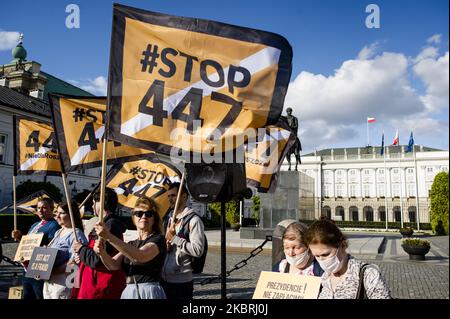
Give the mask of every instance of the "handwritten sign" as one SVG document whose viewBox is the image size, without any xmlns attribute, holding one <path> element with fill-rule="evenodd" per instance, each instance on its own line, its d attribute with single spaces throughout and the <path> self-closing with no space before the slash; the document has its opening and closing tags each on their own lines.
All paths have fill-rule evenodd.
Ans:
<svg viewBox="0 0 450 319">
<path fill-rule="evenodd" d="M 30 260 L 32 254 L 35 247 L 39 247 L 41 243 L 44 234 L 42 233 L 36 233 L 38 234 L 23 235 L 22 238 L 17 250 L 16 253 L 14 260 L 15 261 L 21 262 Z"/>
<path fill-rule="evenodd" d="M 299 275 L 273 272 L 262 271 L 253 296 L 253 299 L 317 299 L 319 292 L 321 279 L 320 277 Z"/>
<path fill-rule="evenodd" d="M 53 265 L 55 261 L 58 249 L 54 248 L 36 247 L 33 251 L 33 253 L 28 266 L 27 271 L 25 276 L 29 278 L 33 278 L 38 277 L 43 280 L 48 280 L 50 277 L 52 271 Z"/>
</svg>

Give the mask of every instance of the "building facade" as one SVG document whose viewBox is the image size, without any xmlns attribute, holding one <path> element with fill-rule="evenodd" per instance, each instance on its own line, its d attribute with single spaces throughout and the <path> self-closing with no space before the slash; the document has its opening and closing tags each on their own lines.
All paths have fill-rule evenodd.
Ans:
<svg viewBox="0 0 450 319">
<path fill-rule="evenodd" d="M 314 216 L 305 215 L 305 219 L 317 218 L 322 214 L 337 220 L 356 221 L 386 221 L 386 211 L 388 222 L 401 222 L 424 223 L 430 223 L 430 209 L 429 192 L 435 176 L 440 172 L 448 170 L 450 154 L 446 151 L 415 145 L 414 152 L 405 152 L 407 146 L 387 146 L 385 155 L 380 155 L 381 147 L 327 149 L 304 155 L 299 170 L 314 179 Z M 284 163 L 281 170 L 287 170 L 288 164 Z"/>
<path fill-rule="evenodd" d="M 14 151 L 15 147 L 13 139 L 13 115 L 23 115 L 44 122 L 51 123 L 51 112 L 47 96 L 48 92 L 82 96 L 93 96 L 93 95 L 56 77 L 42 71 L 39 62 L 26 60 L 27 53 L 20 42 L 13 50 L 13 61 L 0 66 L 0 209 L 12 203 L 12 197 L 13 189 L 12 184 Z M 69 191 L 74 195 L 84 190 L 91 190 L 99 183 L 100 171 L 99 167 L 70 173 L 68 177 Z M 18 175 L 16 179 L 18 185 L 27 180 L 38 182 L 47 181 L 52 183 L 63 192 L 63 186 L 61 177 L 40 175 Z M 20 194 L 16 194 L 19 200 Z"/>
</svg>

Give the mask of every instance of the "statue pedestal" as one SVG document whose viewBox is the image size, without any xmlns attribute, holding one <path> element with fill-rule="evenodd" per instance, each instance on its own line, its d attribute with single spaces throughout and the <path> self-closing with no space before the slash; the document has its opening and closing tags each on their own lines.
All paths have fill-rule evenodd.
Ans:
<svg viewBox="0 0 450 319">
<path fill-rule="evenodd" d="M 278 185 L 274 193 L 258 194 L 260 197 L 260 227 L 274 229 L 281 220 L 292 219 L 298 220 L 299 216 L 299 172 L 295 171 L 280 171 L 278 178 Z"/>
</svg>

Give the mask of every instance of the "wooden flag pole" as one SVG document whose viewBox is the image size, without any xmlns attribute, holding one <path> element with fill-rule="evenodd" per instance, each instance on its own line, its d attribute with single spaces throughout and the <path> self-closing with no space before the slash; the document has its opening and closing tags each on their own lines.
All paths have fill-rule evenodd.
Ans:
<svg viewBox="0 0 450 319">
<path fill-rule="evenodd" d="M 177 198 L 175 203 L 173 216 L 172 221 L 173 222 L 174 222 L 177 215 L 177 212 L 181 195 L 182 189 L 184 184 L 186 172 L 185 168 L 183 171 L 182 177 L 180 182 L 180 186 L 178 190 Z"/>
<path fill-rule="evenodd" d="M 13 174 L 13 208 L 14 226 L 14 231 L 18 230 L 17 229 L 17 214 L 16 197 L 16 176 L 17 175 Z"/>
<path fill-rule="evenodd" d="M 79 209 L 81 209 L 87 201 L 91 197 L 93 192 L 90 192 L 87 196 L 79 206 Z"/>
<path fill-rule="evenodd" d="M 74 235 L 75 241 L 79 242 L 79 239 L 77 235 L 74 219 L 72 208 L 72 202 L 71 197 L 68 191 L 67 182 L 67 175 L 64 173 L 60 174 L 62 175 L 63 183 L 65 194 L 66 199 L 69 210 L 70 220 L 71 220 L 72 230 Z"/>
<path fill-rule="evenodd" d="M 105 130 L 103 142 L 102 155 L 101 177 L 100 186 L 100 210 L 98 214 L 100 223 L 103 223 L 104 212 L 104 208 L 106 180 L 106 166 L 107 143 L 106 130 Z"/>
</svg>

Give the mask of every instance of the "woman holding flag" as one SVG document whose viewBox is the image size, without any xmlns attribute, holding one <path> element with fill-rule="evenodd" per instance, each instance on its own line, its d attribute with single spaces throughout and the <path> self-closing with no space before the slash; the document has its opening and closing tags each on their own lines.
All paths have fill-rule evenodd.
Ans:
<svg viewBox="0 0 450 319">
<path fill-rule="evenodd" d="M 112 234 L 99 222 L 95 227 L 98 236 L 110 243 L 115 248 L 120 252 L 114 256 L 111 256 L 106 253 L 104 240 L 97 240 L 94 247 L 94 251 L 99 255 L 104 265 L 110 270 L 116 270 L 121 269 L 125 272 L 127 285 L 125 289 L 122 293 L 121 299 L 165 299 L 166 295 L 159 283 L 161 270 L 164 262 L 166 251 L 165 238 L 161 233 L 160 217 L 157 212 L 155 202 L 151 199 L 145 196 L 138 199 L 132 213 L 132 219 L 138 231 L 138 239 L 130 242 L 126 243 Z"/>
</svg>

